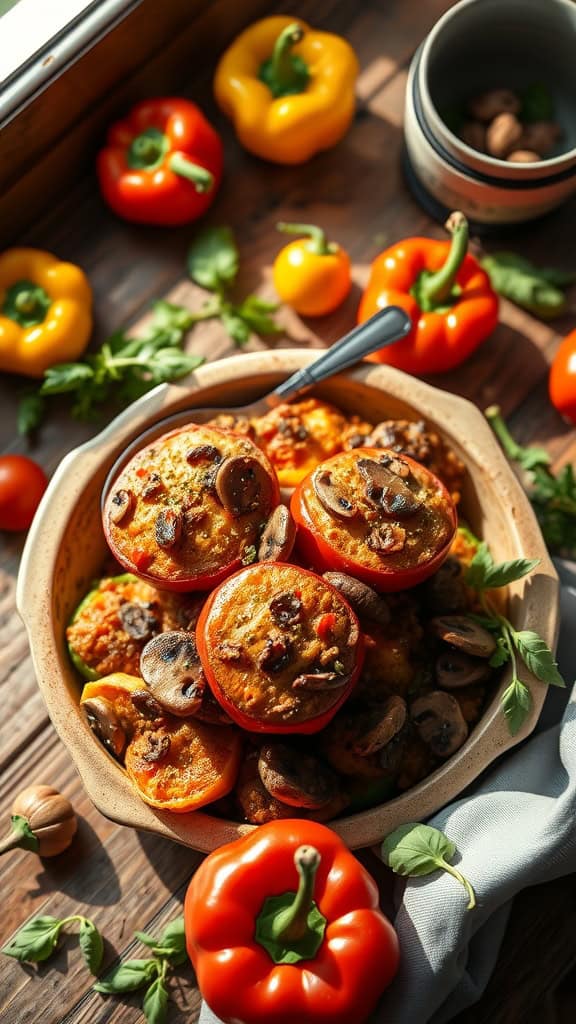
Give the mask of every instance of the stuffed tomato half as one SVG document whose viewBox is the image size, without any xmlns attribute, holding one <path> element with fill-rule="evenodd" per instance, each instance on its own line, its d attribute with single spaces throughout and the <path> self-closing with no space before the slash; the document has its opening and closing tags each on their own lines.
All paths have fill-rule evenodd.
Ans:
<svg viewBox="0 0 576 1024">
<path fill-rule="evenodd" d="M 437 570 L 447 556 L 457 525 L 455 506 L 445 487 L 435 475 L 409 457 L 381 448 L 357 448 L 336 455 L 322 463 L 299 484 L 292 497 L 291 510 L 297 525 L 297 543 L 301 557 L 319 571 L 344 571 L 382 592 L 398 591 L 417 585 Z"/>
<path fill-rule="evenodd" d="M 191 425 L 166 434 L 137 452 L 115 478 L 104 499 L 103 522 L 106 537 L 113 554 L 126 569 L 162 589 L 189 591 L 209 589 L 240 568 L 258 557 L 258 547 L 267 523 L 279 503 L 279 485 L 274 469 L 264 454 L 246 437 L 205 426 Z"/>
<path fill-rule="evenodd" d="M 363 642 L 357 617 L 348 603 L 336 588 L 311 572 L 290 564 L 263 563 L 241 570 L 214 590 L 204 605 L 197 624 L 196 643 L 204 672 L 216 699 L 234 721 L 248 731 L 271 733 L 313 733 L 323 728 L 349 696 L 360 673 L 363 657 Z"/>
</svg>

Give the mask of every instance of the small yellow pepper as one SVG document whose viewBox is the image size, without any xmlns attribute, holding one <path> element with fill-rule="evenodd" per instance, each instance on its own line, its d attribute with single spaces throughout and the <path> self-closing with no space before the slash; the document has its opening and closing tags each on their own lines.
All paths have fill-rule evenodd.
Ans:
<svg viewBox="0 0 576 1024">
<path fill-rule="evenodd" d="M 222 110 L 232 119 L 238 139 L 246 149 L 260 157 L 281 164 L 300 164 L 320 151 L 335 145 L 345 134 L 353 118 L 355 106 L 354 88 L 359 66 L 354 50 L 344 39 L 336 35 L 313 30 L 303 21 L 285 16 L 272 16 L 256 22 L 241 33 L 220 59 L 214 79 L 215 97 Z"/>
<path fill-rule="evenodd" d="M 13 248 L 0 254 L 0 370 L 40 378 L 46 369 L 55 364 L 76 360 L 85 349 L 92 329 L 91 305 L 92 299 L 91 288 L 83 271 L 73 264 L 61 261 L 48 252 L 29 248 Z"/>
<path fill-rule="evenodd" d="M 288 244 L 278 253 L 273 266 L 273 279 L 276 290 L 281 300 L 303 316 L 323 316 L 333 311 L 341 305 L 349 293 L 352 285 L 350 260 L 348 254 L 337 243 L 328 241 L 323 230 L 315 225 L 303 224 L 288 224 L 283 222 L 276 225 L 277 229 L 284 233 L 301 235 L 299 239 Z"/>
</svg>

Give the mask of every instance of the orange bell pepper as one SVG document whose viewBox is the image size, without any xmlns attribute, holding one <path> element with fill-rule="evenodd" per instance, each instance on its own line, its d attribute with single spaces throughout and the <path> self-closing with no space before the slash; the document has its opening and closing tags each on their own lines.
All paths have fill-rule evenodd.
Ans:
<svg viewBox="0 0 576 1024">
<path fill-rule="evenodd" d="M 350 291 L 352 282 L 349 256 L 340 246 L 327 240 L 324 231 L 315 225 L 278 223 L 276 228 L 281 232 L 305 236 L 285 246 L 278 254 L 273 265 L 273 278 L 275 287 L 280 299 L 303 316 L 322 316 L 333 311 L 341 305 Z"/>
<path fill-rule="evenodd" d="M 576 330 L 572 330 L 562 341 L 554 357 L 549 376 L 549 394 L 551 402 L 560 414 L 569 421 L 576 424 Z"/>
<path fill-rule="evenodd" d="M 358 310 L 358 322 L 364 322 L 380 309 L 389 305 L 401 306 L 410 316 L 414 328 L 405 338 L 369 357 L 372 361 L 386 363 L 416 375 L 441 373 L 453 369 L 470 356 L 495 328 L 498 320 L 498 297 L 476 259 L 468 253 L 468 225 L 463 213 L 452 213 L 446 225 L 453 238 L 448 242 L 416 237 L 404 240 L 381 253 L 372 264 L 370 279 Z"/>
<path fill-rule="evenodd" d="M 313 821 L 287 819 L 271 822 L 211 853 L 199 867 L 188 889 L 185 904 L 185 926 L 188 954 L 196 971 L 200 991 L 210 1008 L 228 1024 L 364 1024 L 398 969 L 399 951 L 396 932 L 379 907 L 376 883 L 333 831 Z"/>
</svg>

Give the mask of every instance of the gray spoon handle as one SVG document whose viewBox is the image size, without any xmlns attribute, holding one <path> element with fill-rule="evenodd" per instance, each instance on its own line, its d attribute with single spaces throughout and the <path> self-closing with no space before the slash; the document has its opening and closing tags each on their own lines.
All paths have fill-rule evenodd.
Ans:
<svg viewBox="0 0 576 1024">
<path fill-rule="evenodd" d="M 381 310 L 369 319 L 355 328 L 322 354 L 310 365 L 297 371 L 266 397 L 267 404 L 275 405 L 309 389 L 309 388 L 351 366 L 378 349 L 394 343 L 407 335 L 412 327 L 411 320 L 402 308 L 391 306 Z"/>
</svg>

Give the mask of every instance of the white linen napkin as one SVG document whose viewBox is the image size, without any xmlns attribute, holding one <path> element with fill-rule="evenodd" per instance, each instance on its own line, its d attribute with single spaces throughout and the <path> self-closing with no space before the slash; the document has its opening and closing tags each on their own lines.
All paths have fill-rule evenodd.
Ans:
<svg viewBox="0 0 576 1024">
<path fill-rule="evenodd" d="M 372 1020 L 373 1024 L 443 1024 L 481 998 L 495 965 L 514 895 L 525 888 L 576 871 L 576 685 L 569 694 L 576 675 L 576 647 L 573 641 L 576 625 L 576 575 L 568 565 L 557 563 L 562 580 L 559 664 L 568 685 L 567 692 L 551 687 L 536 734 L 484 776 L 467 794 L 432 817 L 428 823 L 442 830 L 455 844 L 459 855 L 453 862 L 476 889 L 477 909 L 466 912 L 466 892 L 450 875 L 440 872 L 428 877 L 407 880 L 394 921 L 401 945 L 401 967 L 396 980 L 384 994 Z M 222 1024 L 203 1003 L 198 1024 Z"/>
</svg>

